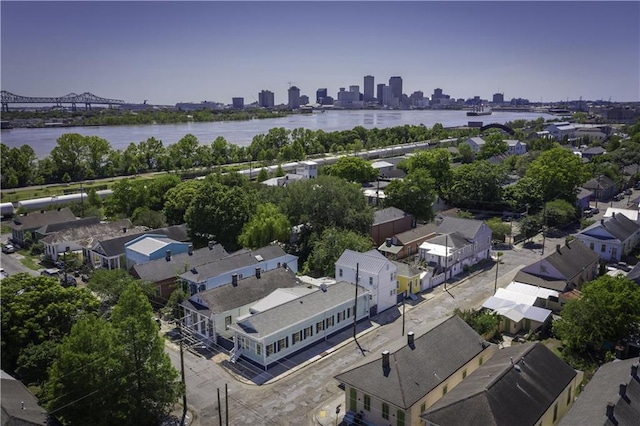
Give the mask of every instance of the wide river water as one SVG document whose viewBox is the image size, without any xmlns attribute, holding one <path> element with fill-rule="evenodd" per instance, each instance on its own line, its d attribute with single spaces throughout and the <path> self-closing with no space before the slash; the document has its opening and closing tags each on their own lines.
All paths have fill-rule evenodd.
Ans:
<svg viewBox="0 0 640 426">
<path fill-rule="evenodd" d="M 198 123 L 143 125 L 76 127 L 23 128 L 0 130 L 0 141 L 10 147 L 18 147 L 27 144 L 31 146 L 39 157 L 47 156 L 56 145 L 58 137 L 66 133 L 78 133 L 84 135 L 95 135 L 107 140 L 113 149 L 125 149 L 131 142 L 138 143 L 152 136 L 162 141 L 165 146 L 176 142 L 187 134 L 194 134 L 201 144 L 210 144 L 217 136 L 223 136 L 228 142 L 241 146 L 248 146 L 255 135 L 267 133 L 270 128 L 283 127 L 287 129 L 302 128 L 317 130 L 321 129 L 327 132 L 352 129 L 357 126 L 368 128 L 384 128 L 400 126 L 405 124 L 414 125 L 423 124 L 430 128 L 437 122 L 446 127 L 467 125 L 469 121 L 481 121 L 485 124 L 494 123 L 502 124 L 518 119 L 533 120 L 541 116 L 548 120 L 555 117 L 549 114 L 494 111 L 491 116 L 467 117 L 466 111 L 420 110 L 343 110 L 339 111 L 315 112 L 311 114 L 294 114 L 280 118 L 240 121 L 229 121 Z"/>
</svg>

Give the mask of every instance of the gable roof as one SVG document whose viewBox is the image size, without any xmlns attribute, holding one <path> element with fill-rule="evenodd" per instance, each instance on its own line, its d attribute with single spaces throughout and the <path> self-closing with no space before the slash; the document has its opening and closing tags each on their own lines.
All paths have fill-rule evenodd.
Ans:
<svg viewBox="0 0 640 426">
<path fill-rule="evenodd" d="M 270 245 L 252 251 L 248 250 L 241 250 L 224 257 L 202 265 L 196 268 L 195 272 L 190 270 L 180 275 L 180 277 L 191 282 L 200 283 L 207 281 L 209 279 L 228 272 L 259 263 L 258 257 L 266 261 L 287 255 L 279 245 Z"/>
<path fill-rule="evenodd" d="M 485 308 L 490 309 L 503 316 L 506 317 L 515 322 L 519 322 L 523 319 L 527 319 L 542 323 L 546 322 L 552 312 L 549 310 L 530 305 L 530 304 L 503 298 L 506 294 L 502 293 L 501 296 L 491 296 L 483 303 L 482 307 Z"/>
<path fill-rule="evenodd" d="M 489 345 L 469 326 L 456 315 L 436 323 L 429 331 L 415 338 L 413 346 L 408 346 L 405 339 L 396 343 L 402 346 L 389 354 L 390 369 L 384 371 L 380 355 L 373 360 L 369 360 L 336 376 L 336 380 L 361 390 L 370 395 L 404 409 L 408 409 L 446 379 L 479 354 Z"/>
<path fill-rule="evenodd" d="M 126 234 L 118 237 L 100 240 L 99 243 L 106 256 L 110 257 L 120 255 L 125 253 L 125 244 L 130 241 L 143 235 L 146 233 L 151 234 L 160 234 L 165 235 L 170 238 L 177 241 L 184 242 L 189 240 L 187 233 L 186 223 L 181 225 L 175 225 L 163 228 L 160 228 L 143 232 L 129 232 L 129 229 Z"/>
<path fill-rule="evenodd" d="M 599 178 L 595 178 L 591 179 L 582 185 L 585 188 L 592 190 L 599 189 L 597 190 L 602 190 L 610 187 L 615 186 L 615 182 L 606 176 L 602 174 Z"/>
<path fill-rule="evenodd" d="M 559 292 L 563 292 L 567 288 L 567 283 L 565 280 L 539 276 L 534 275 L 521 270 L 515 274 L 514 281 L 518 282 L 541 287 L 554 290 Z"/>
<path fill-rule="evenodd" d="M 500 350 L 485 363 L 454 388 L 446 394 L 423 414 L 422 418 L 435 424 L 446 425 L 461 424 L 472 424 L 490 426 L 532 425 L 537 423 L 561 393 L 571 382 L 577 373 L 542 344 L 538 342 L 513 346 Z"/>
<path fill-rule="evenodd" d="M 470 141 L 478 145 L 483 145 L 486 143 L 485 140 L 480 137 L 474 137 L 466 139 L 468 143 Z"/>
<path fill-rule="evenodd" d="M 414 228 L 408 231 L 403 232 L 396 235 L 396 238 L 400 244 L 405 245 L 411 242 L 428 236 L 437 232 L 437 226 L 431 222 L 424 225 L 418 225 Z"/>
<path fill-rule="evenodd" d="M 420 274 L 421 272 L 420 270 L 409 265 L 403 262 L 392 261 L 393 264 L 396 265 L 397 269 L 397 275 L 403 277 L 412 277 Z"/>
<path fill-rule="evenodd" d="M 451 254 L 451 250 L 458 249 L 462 248 L 471 244 L 460 232 L 454 232 L 436 236 L 424 242 L 420 246 L 420 248 L 424 248 L 430 245 L 446 247 L 448 252 L 447 255 Z M 444 248 L 441 253 L 437 251 L 433 254 L 440 255 L 445 255 Z"/>
<path fill-rule="evenodd" d="M 157 282 L 176 277 L 181 272 L 186 272 L 188 269 L 200 266 L 204 264 L 218 260 L 228 256 L 226 250 L 219 244 L 214 244 L 211 249 L 207 247 L 196 250 L 190 255 L 187 253 L 183 253 L 172 255 L 169 261 L 163 258 L 141 264 L 137 264 L 132 267 L 132 271 L 134 275 L 141 279 L 153 282 Z"/>
<path fill-rule="evenodd" d="M 485 223 L 480 220 L 461 218 L 450 216 L 445 216 L 439 215 L 440 223 L 438 226 L 438 234 L 449 234 L 457 231 L 463 235 L 466 239 L 473 240 L 476 236 L 476 235 L 483 225 Z"/>
<path fill-rule="evenodd" d="M 49 224 L 72 221 L 76 220 L 76 217 L 69 208 L 63 208 L 59 210 L 52 210 L 41 212 L 33 212 L 28 214 L 15 217 L 12 222 L 7 225 L 16 230 L 30 230 L 37 229 Z"/>
<path fill-rule="evenodd" d="M 100 218 L 95 216 L 91 216 L 93 217 L 82 218 L 74 220 L 62 222 L 52 223 L 40 227 L 37 231 L 39 234 L 46 235 L 53 233 L 59 232 L 70 229 L 85 226 L 92 225 L 100 223 Z"/>
<path fill-rule="evenodd" d="M 378 225 L 384 223 L 393 221 L 411 215 L 399 209 L 394 207 L 388 207 L 374 212 L 374 220 L 372 226 Z"/>
<path fill-rule="evenodd" d="M 272 270 L 260 273 L 261 278 L 257 278 L 255 274 L 238 281 L 235 287 L 231 283 L 198 293 L 190 299 L 195 299 L 200 298 L 213 314 L 225 312 L 231 309 L 235 309 L 260 300 L 279 288 L 291 288 L 300 285 L 301 283 L 290 269 L 281 268 L 277 268 Z"/>
<path fill-rule="evenodd" d="M 342 281 L 327 287 L 326 291 L 318 290 L 288 302 L 243 319 L 229 326 L 230 329 L 250 334 L 252 338 L 258 339 L 266 337 L 282 329 L 322 313 L 349 300 L 353 300 L 354 294 L 354 284 Z M 361 295 L 364 291 L 362 287 L 358 286 L 358 294 Z"/>
<path fill-rule="evenodd" d="M 375 274 L 378 274 L 384 267 L 387 263 L 391 263 L 384 256 L 375 250 L 371 250 L 364 253 L 357 252 L 352 250 L 346 249 L 336 262 L 336 267 L 337 265 L 356 268 L 356 265 L 359 265 L 359 271 Z"/>
<path fill-rule="evenodd" d="M 640 378 L 631 376 L 631 367 L 639 362 L 638 357 L 623 361 L 616 360 L 603 365 L 599 368 L 573 405 L 560 421 L 559 426 L 606 425 L 628 426 L 637 425 L 640 418 Z M 614 411 L 616 424 L 606 417 L 606 407 L 609 402 L 615 404 Z M 619 393 L 621 382 L 627 385 L 626 392 L 627 400 L 623 400 Z"/>
<path fill-rule="evenodd" d="M 588 235 L 594 237 L 590 232 L 596 229 L 604 229 L 616 239 L 622 242 L 629 238 L 640 229 L 640 225 L 626 217 L 624 214 L 614 214 L 608 218 L 604 218 L 581 231 L 579 234 Z"/>
<path fill-rule="evenodd" d="M 586 267 L 599 260 L 599 255 L 587 247 L 580 240 L 572 240 L 566 244 L 562 245 L 545 258 L 548 262 L 560 272 L 564 276 L 566 280 L 571 280 L 579 274 Z"/>
<path fill-rule="evenodd" d="M 2 425 L 48 425 L 48 415 L 45 409 L 38 405 L 38 399 L 28 390 L 26 386 L 2 370 L 1 372 L 0 386 L 2 390 L 1 397 L 1 412 Z"/>
<path fill-rule="evenodd" d="M 86 247 L 91 247 L 98 238 L 106 238 L 110 236 L 118 236 L 123 235 L 122 229 L 126 228 L 130 231 L 142 231 L 143 227 L 136 227 L 131 230 L 132 224 L 129 219 L 124 219 L 113 222 L 88 224 L 84 226 L 72 227 L 47 235 L 41 241 L 48 244 L 55 244 L 69 242 L 76 242 Z"/>
</svg>

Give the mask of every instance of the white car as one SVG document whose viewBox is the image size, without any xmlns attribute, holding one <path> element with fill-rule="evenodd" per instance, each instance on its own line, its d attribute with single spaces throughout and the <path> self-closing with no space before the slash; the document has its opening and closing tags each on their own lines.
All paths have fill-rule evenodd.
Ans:
<svg viewBox="0 0 640 426">
<path fill-rule="evenodd" d="M 16 251 L 15 246 L 14 246 L 11 244 L 7 244 L 2 247 L 2 252 L 6 254 L 14 253 Z"/>
<path fill-rule="evenodd" d="M 3 268 L 0 268 L 0 279 L 3 279 L 9 276 Z"/>
</svg>

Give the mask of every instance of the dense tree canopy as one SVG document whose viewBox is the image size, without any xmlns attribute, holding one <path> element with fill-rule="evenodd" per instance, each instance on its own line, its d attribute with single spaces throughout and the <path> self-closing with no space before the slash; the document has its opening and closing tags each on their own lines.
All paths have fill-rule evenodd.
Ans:
<svg viewBox="0 0 640 426">
<path fill-rule="evenodd" d="M 364 252 L 373 248 L 373 243 L 370 237 L 351 231 L 347 231 L 334 228 L 328 228 L 320 235 L 314 234 L 311 238 L 310 244 L 311 248 L 311 253 L 304 265 L 304 273 L 316 276 L 334 276 L 335 272 L 335 263 L 345 250 L 348 249 L 360 252 Z"/>
<path fill-rule="evenodd" d="M 454 169 L 452 183 L 449 189 L 446 197 L 450 203 L 456 206 L 464 208 L 488 208 L 494 211 L 502 202 L 502 186 L 506 178 L 506 173 L 503 167 L 492 164 L 485 160 L 481 160 L 468 164 L 464 164 Z"/>
<path fill-rule="evenodd" d="M 425 169 L 418 168 L 411 172 L 402 180 L 393 180 L 385 189 L 385 205 L 395 207 L 412 214 L 419 220 L 430 221 L 433 217 L 433 204 L 436 198 L 435 181 Z"/>
<path fill-rule="evenodd" d="M 288 242 L 291 232 L 291 225 L 285 215 L 281 213 L 277 206 L 270 203 L 258 205 L 256 213 L 251 218 L 243 227 L 242 233 L 239 237 L 239 243 L 244 247 L 255 249 L 265 246 L 272 242 L 277 241 L 284 243 Z"/>
<path fill-rule="evenodd" d="M 372 167 L 371 163 L 364 159 L 359 157 L 345 156 L 338 159 L 336 163 L 327 167 L 326 173 L 346 180 L 350 182 L 364 183 L 374 181 L 378 174 L 377 171 Z"/>
<path fill-rule="evenodd" d="M 404 166 L 408 174 L 417 170 L 425 170 L 434 180 L 435 188 L 438 195 L 442 196 L 451 182 L 452 175 L 451 162 L 451 155 L 447 149 L 443 148 L 439 148 L 424 151 L 420 151 L 411 156 L 406 162 Z"/>
</svg>

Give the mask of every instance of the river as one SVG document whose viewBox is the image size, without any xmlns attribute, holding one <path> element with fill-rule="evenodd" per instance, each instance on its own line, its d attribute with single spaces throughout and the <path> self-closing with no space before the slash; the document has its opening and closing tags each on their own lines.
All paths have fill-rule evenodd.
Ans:
<svg viewBox="0 0 640 426">
<path fill-rule="evenodd" d="M 244 121 L 231 121 L 196 123 L 144 125 L 67 127 L 31 128 L 2 129 L 0 133 L 1 142 L 10 147 L 19 147 L 25 144 L 30 145 L 39 157 L 47 156 L 57 144 L 56 139 L 64 133 L 78 133 L 84 135 L 95 135 L 107 140 L 113 149 L 124 149 L 131 143 L 138 143 L 152 136 L 163 141 L 165 146 L 176 142 L 185 135 L 190 133 L 196 136 L 201 144 L 210 144 L 217 136 L 223 136 L 228 142 L 241 146 L 248 146 L 255 135 L 267 133 L 270 128 L 283 127 L 287 129 L 304 128 L 315 130 L 321 129 L 327 132 L 352 129 L 357 126 L 368 128 L 385 128 L 406 125 L 416 125 L 423 124 L 430 128 L 437 122 L 446 127 L 466 125 L 470 121 L 481 121 L 485 124 L 494 123 L 502 124 L 519 119 L 533 120 L 541 116 L 548 120 L 555 117 L 551 115 L 542 113 L 530 113 L 495 111 L 491 116 L 467 117 L 464 110 L 342 110 L 340 111 L 315 112 L 311 114 L 294 114 L 279 118 Z"/>
</svg>

